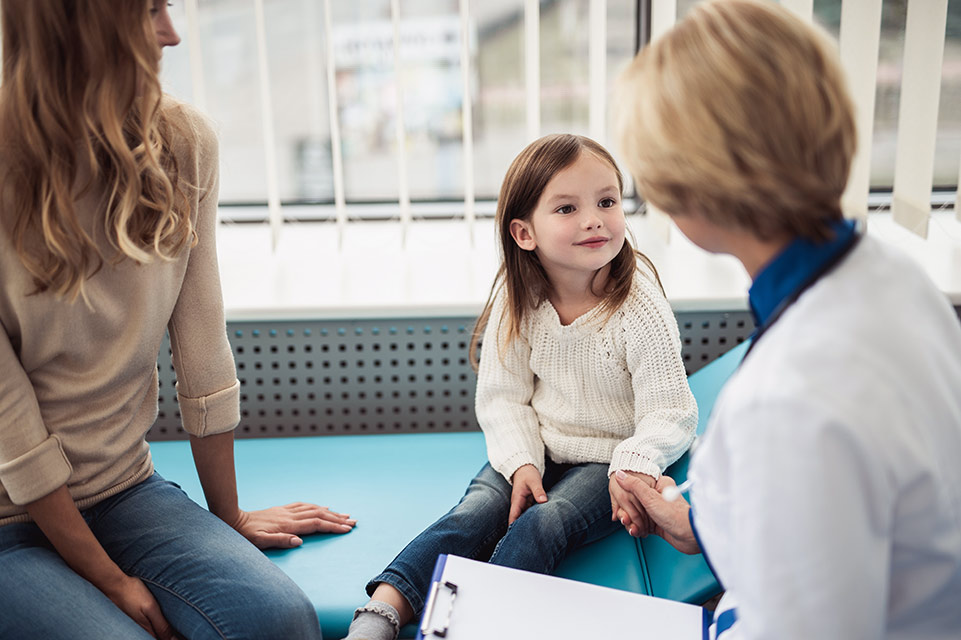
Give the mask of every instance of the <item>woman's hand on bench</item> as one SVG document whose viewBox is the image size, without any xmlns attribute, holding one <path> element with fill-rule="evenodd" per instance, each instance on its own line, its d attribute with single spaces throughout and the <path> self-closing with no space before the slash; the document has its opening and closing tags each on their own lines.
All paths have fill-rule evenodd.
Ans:
<svg viewBox="0 0 961 640">
<path fill-rule="evenodd" d="M 239 510 L 238 520 L 230 525 L 260 549 L 275 548 L 290 548 L 300 546 L 304 540 L 299 536 L 316 533 L 348 533 L 357 522 L 347 515 L 331 511 L 327 508 L 308 503 L 298 502 L 282 506 L 272 507 L 264 510 L 250 511 Z"/>
</svg>

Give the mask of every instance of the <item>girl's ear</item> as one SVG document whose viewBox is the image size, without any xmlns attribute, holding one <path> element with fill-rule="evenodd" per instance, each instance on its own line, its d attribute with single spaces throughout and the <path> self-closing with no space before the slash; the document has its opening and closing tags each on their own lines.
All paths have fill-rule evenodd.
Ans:
<svg viewBox="0 0 961 640">
<path fill-rule="evenodd" d="M 536 242 L 533 237 L 531 228 L 528 222 L 518 219 L 513 219 L 510 224 L 510 232 L 515 242 L 522 250 L 531 251 L 536 248 Z"/>
</svg>

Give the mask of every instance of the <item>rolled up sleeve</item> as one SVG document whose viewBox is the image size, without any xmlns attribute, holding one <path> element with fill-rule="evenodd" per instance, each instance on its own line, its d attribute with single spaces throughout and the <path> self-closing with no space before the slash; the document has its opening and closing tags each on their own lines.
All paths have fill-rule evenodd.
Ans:
<svg viewBox="0 0 961 640">
<path fill-rule="evenodd" d="M 3 374 L 0 378 L 0 482 L 14 504 L 23 505 L 44 497 L 66 483 L 72 473 L 72 468 L 58 437 L 49 433 L 44 423 L 33 387 L 12 346 L 6 330 L 0 331 L 0 370 Z"/>
<path fill-rule="evenodd" d="M 233 385 L 225 389 L 205 396 L 193 398 L 178 394 L 178 400 L 185 429 L 193 435 L 200 437 L 221 433 L 234 429 L 240 420 L 239 403 L 240 383 L 236 380 Z"/>
</svg>

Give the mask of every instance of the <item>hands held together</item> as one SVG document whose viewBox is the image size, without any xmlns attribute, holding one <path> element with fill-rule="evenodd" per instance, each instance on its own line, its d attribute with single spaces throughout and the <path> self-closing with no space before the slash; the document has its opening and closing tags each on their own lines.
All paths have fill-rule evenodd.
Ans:
<svg viewBox="0 0 961 640">
<path fill-rule="evenodd" d="M 620 521 L 633 537 L 644 537 L 653 533 L 663 538 L 670 544 L 684 553 L 693 554 L 700 551 L 690 525 L 688 513 L 691 506 L 681 497 L 672 502 L 664 499 L 662 493 L 666 487 L 676 486 L 673 478 L 663 475 L 655 481 L 653 477 L 645 474 L 618 471 L 610 477 L 610 487 L 612 506 L 612 518 Z"/>
</svg>

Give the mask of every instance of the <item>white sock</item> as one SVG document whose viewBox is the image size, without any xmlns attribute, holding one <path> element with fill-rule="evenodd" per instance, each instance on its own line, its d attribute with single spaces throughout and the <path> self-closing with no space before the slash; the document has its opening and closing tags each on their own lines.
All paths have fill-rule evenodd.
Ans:
<svg viewBox="0 0 961 640">
<path fill-rule="evenodd" d="M 348 631 L 348 636 L 343 640 L 396 640 L 400 631 L 399 615 L 395 608 L 384 602 L 372 599 L 368 604 L 354 611 L 354 617 Z"/>
</svg>

